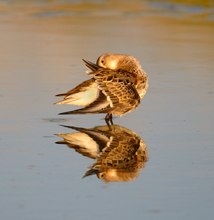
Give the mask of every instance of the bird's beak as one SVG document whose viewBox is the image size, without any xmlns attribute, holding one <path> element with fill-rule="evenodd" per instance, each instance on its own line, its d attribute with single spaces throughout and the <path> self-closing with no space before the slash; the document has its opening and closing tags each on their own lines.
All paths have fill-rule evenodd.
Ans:
<svg viewBox="0 0 214 220">
<path fill-rule="evenodd" d="M 98 171 L 97 170 L 92 168 L 93 169 L 90 169 L 86 172 L 82 178 L 84 178 L 91 175 L 97 174 Z"/>
<path fill-rule="evenodd" d="M 98 70 L 100 67 L 96 64 L 89 61 L 85 61 L 87 60 L 82 59 L 84 62 L 87 68 L 88 67 L 90 70 L 94 71 Z"/>
</svg>

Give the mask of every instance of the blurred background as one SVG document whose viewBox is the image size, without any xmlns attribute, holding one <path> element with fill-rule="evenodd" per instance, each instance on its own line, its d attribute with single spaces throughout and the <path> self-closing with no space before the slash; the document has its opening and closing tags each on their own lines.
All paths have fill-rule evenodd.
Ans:
<svg viewBox="0 0 214 220">
<path fill-rule="evenodd" d="M 133 218 L 160 219 L 212 219 L 214 198 L 214 150 L 213 146 L 214 140 L 214 101 L 214 2 L 210 0 L 172 0 L 152 1 L 136 0 L 130 1 L 96 0 L 92 1 L 46 0 L 0 0 L 0 160 L 0 219 L 8 220 L 15 219 L 29 220 L 82 219 L 129 219 Z M 88 78 L 82 58 L 95 62 L 98 56 L 106 52 L 131 54 L 138 59 L 148 74 L 150 87 L 140 106 L 133 112 L 121 118 L 116 118 L 114 122 L 134 132 L 145 141 L 148 153 L 148 161 L 136 180 L 130 182 L 104 183 L 95 176 L 91 176 L 84 179 L 81 178 L 94 161 L 79 154 L 63 145 L 54 144 L 60 139 L 55 134 L 76 132 L 59 124 L 89 128 L 105 124 L 102 115 L 58 116 L 59 112 L 75 109 L 75 106 L 56 106 L 52 104 L 58 100 L 55 94 L 67 91 Z"/>
</svg>

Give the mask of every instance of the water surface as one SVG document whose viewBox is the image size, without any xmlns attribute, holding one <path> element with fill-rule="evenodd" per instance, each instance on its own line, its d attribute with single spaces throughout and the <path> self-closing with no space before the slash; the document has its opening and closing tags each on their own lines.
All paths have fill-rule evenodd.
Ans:
<svg viewBox="0 0 214 220">
<path fill-rule="evenodd" d="M 204 11 L 190 12 L 188 6 L 182 5 L 186 10 L 175 15 L 170 8 L 164 8 L 164 13 L 160 13 L 158 6 L 135 0 L 132 4 L 118 4 L 111 1 L 95 1 L 91 4 L 86 2 L 54 1 L 2 1 L 0 11 L 0 79 L 1 124 L 0 129 L 0 217 L 5 220 L 14 219 L 30 220 L 35 219 L 135 219 L 139 218 L 154 219 L 212 219 L 214 198 L 214 160 L 213 136 L 214 88 L 214 28 L 212 18 L 212 7 L 198 6 Z M 75 107 L 52 105 L 58 99 L 53 95 L 70 89 L 87 78 L 82 58 L 94 61 L 103 52 L 114 52 L 131 54 L 138 58 L 149 75 L 150 85 L 148 93 L 137 110 L 121 118 L 116 118 L 114 122 L 135 132 L 146 142 L 149 160 L 137 179 L 131 182 L 104 183 L 94 176 L 82 179 L 83 174 L 94 161 L 79 154 L 63 145 L 54 144 L 60 139 L 55 134 L 71 132 L 59 124 L 90 128 L 104 124 L 103 115 L 57 116 L 59 112 L 70 110 Z"/>
</svg>

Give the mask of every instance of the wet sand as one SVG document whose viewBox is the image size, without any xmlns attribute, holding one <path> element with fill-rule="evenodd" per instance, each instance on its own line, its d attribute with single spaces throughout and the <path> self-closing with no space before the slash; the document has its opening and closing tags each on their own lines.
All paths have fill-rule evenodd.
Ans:
<svg viewBox="0 0 214 220">
<path fill-rule="evenodd" d="M 201 13 L 177 11 L 176 17 L 168 8 L 163 10 L 169 12 L 162 14 L 160 10 L 148 4 L 135 1 L 132 5 L 108 3 L 71 3 L 58 4 L 54 2 L 32 2 L 28 4 L 6 1 L 0 5 L 0 50 L 0 99 L 1 103 L 0 132 L 0 219 L 31 219 L 122 219 L 138 218 L 155 219 L 210 219 L 213 215 L 214 190 L 213 186 L 214 154 L 213 141 L 214 120 L 213 116 L 214 108 L 213 100 L 214 96 L 214 24 L 208 8 Z M 104 52 L 114 52 L 130 54 L 138 58 L 149 75 L 150 85 L 148 93 L 137 110 L 121 118 L 116 118 L 115 123 L 134 131 L 144 140 L 147 146 L 149 160 L 137 179 L 133 182 L 105 184 L 94 176 L 82 179 L 89 166 L 93 164 L 93 160 L 82 156 L 66 146 L 54 144 L 60 139 L 53 134 L 72 132 L 58 125 L 62 124 L 89 128 L 105 124 L 102 115 L 58 116 L 59 112 L 67 111 L 76 108 L 71 106 L 54 106 L 57 99 L 54 95 L 70 89 L 88 78 L 81 58 L 93 61 Z"/>
</svg>

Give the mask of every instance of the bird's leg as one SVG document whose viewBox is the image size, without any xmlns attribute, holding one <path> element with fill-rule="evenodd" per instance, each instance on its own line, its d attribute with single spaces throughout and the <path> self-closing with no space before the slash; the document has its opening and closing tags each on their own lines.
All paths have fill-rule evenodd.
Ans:
<svg viewBox="0 0 214 220">
<path fill-rule="evenodd" d="M 109 120 L 112 126 L 114 123 L 113 122 L 113 118 L 111 113 L 109 116 Z"/>
<path fill-rule="evenodd" d="M 110 131 L 111 129 L 111 125 L 113 125 L 112 114 L 108 113 L 107 114 L 105 117 L 106 124 L 108 125 L 109 129 Z"/>
<path fill-rule="evenodd" d="M 105 117 L 105 121 L 109 128 L 110 129 L 109 116 L 108 112 Z"/>
</svg>

